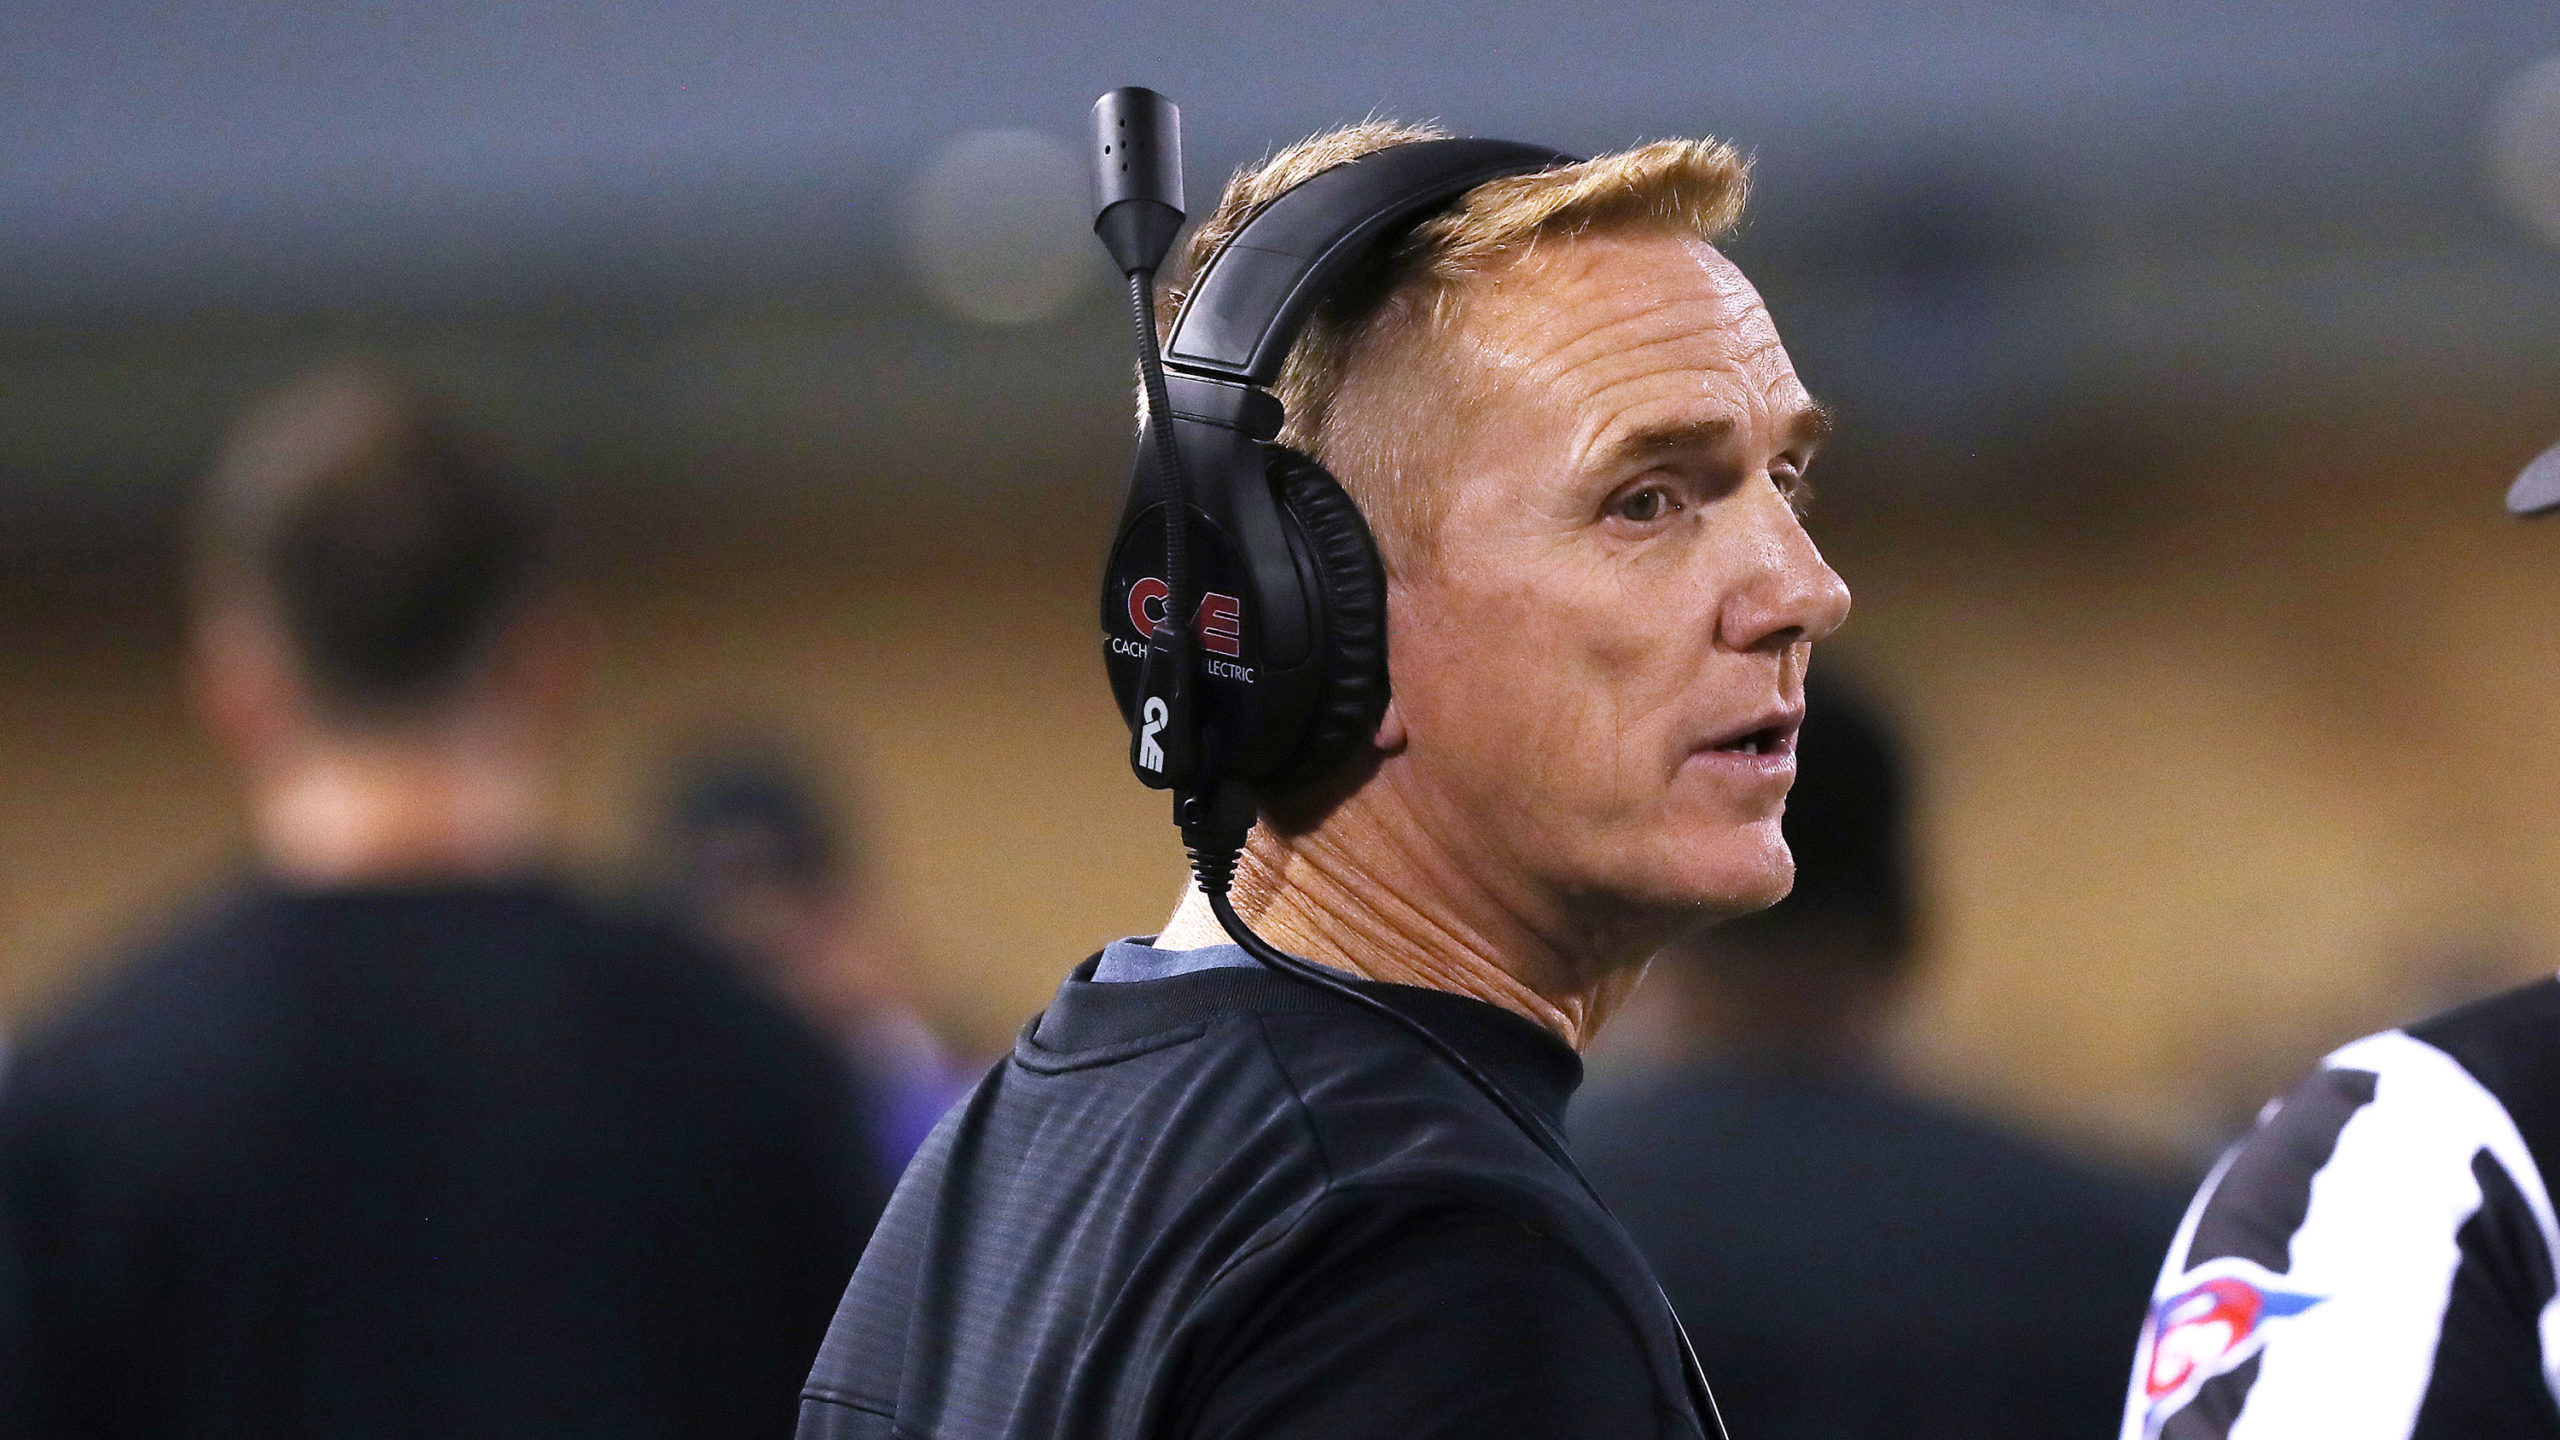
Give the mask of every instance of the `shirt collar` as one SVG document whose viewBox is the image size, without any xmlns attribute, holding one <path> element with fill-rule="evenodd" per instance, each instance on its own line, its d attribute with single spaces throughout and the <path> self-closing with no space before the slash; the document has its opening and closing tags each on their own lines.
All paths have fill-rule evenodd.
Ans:
<svg viewBox="0 0 2560 1440">
<path fill-rule="evenodd" d="M 1360 1014 L 1350 1002 L 1297 979 L 1262 968 L 1215 964 L 1139 984 L 1094 982 L 1107 951 L 1092 956 L 1067 979 L 1049 1009 L 1027 1026 L 1016 1052 L 1041 1064 L 1053 1064 L 1066 1052 L 1112 1050 L 1234 1012 L 1299 1013 L 1324 1009 Z M 1380 983 L 1346 976 L 1345 981 L 1429 1029 L 1553 1127 L 1562 1127 L 1566 1104 L 1584 1076 L 1581 1057 L 1560 1037 L 1540 1024 L 1486 1001 L 1430 988 Z"/>
</svg>

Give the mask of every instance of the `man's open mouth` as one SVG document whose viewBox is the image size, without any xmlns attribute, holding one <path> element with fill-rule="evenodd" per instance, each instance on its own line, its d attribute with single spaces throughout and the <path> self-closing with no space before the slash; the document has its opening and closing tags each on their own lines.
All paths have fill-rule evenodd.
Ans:
<svg viewBox="0 0 2560 1440">
<path fill-rule="evenodd" d="M 1715 746 L 1718 751 L 1757 756 L 1778 753 L 1792 744 L 1794 726 L 1789 725 L 1771 725 L 1753 731 Z"/>
<path fill-rule="evenodd" d="M 1720 738 L 1710 740 L 1700 747 L 1699 753 L 1782 760 L 1792 757 L 1803 718 L 1801 710 L 1780 708 L 1767 711 Z"/>
</svg>

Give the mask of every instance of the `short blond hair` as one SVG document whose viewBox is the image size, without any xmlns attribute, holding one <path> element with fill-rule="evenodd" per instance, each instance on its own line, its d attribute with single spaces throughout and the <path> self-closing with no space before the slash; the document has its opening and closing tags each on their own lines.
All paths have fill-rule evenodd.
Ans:
<svg viewBox="0 0 2560 1440">
<path fill-rule="evenodd" d="M 1442 498 L 1410 474 L 1414 460 L 1399 441 L 1412 427 L 1362 424 L 1337 417 L 1337 403 L 1354 368 L 1369 361 L 1412 358 L 1408 347 L 1445 333 L 1458 315 L 1468 279 L 1529 255 L 1541 242 L 1613 229 L 1658 229 L 1719 242 L 1740 220 L 1749 189 L 1749 162 L 1729 144 L 1713 139 L 1667 139 L 1542 171 L 1493 179 L 1467 192 L 1455 205 L 1425 219 L 1358 269 L 1319 306 L 1290 351 L 1273 389 L 1287 411 L 1279 441 L 1314 457 L 1339 479 L 1373 525 L 1391 572 L 1428 550 Z M 1437 127 L 1372 120 L 1315 135 L 1237 172 L 1183 249 L 1179 281 L 1166 292 L 1159 322 L 1168 323 L 1202 269 L 1251 217 L 1279 195 L 1319 172 L 1386 148 L 1449 137 Z"/>
</svg>

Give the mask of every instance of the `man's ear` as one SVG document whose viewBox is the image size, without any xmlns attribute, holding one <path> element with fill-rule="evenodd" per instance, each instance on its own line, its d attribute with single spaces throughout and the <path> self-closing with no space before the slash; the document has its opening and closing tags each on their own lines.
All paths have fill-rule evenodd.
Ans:
<svg viewBox="0 0 2560 1440">
<path fill-rule="evenodd" d="M 221 606 L 198 613 L 191 628 L 185 666 L 185 692 L 190 711 L 229 760 L 247 770 L 271 764 L 289 748 L 305 724 L 303 695 L 284 645 L 271 626 L 241 606 Z"/>
</svg>

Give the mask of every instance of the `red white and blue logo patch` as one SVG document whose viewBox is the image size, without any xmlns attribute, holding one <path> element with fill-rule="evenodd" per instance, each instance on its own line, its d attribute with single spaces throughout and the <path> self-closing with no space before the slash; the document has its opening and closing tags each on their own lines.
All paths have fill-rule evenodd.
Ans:
<svg viewBox="0 0 2560 1440">
<path fill-rule="evenodd" d="M 2147 1363 L 2141 1379 L 2146 1402 L 2147 1429 L 2155 1434 L 2162 1422 L 2189 1403 L 2206 1382 L 2243 1364 L 2266 1345 L 2269 1324 L 2294 1317 L 2319 1304 L 2325 1297 L 2285 1288 L 2283 1279 L 2242 1258 L 2224 1257 L 2186 1272 L 2170 1294 L 2155 1303 L 2145 1329 Z"/>
</svg>

